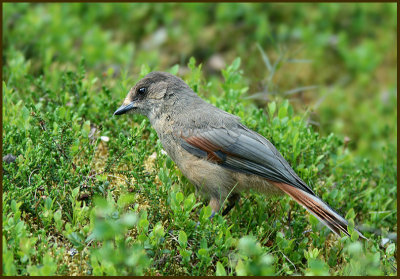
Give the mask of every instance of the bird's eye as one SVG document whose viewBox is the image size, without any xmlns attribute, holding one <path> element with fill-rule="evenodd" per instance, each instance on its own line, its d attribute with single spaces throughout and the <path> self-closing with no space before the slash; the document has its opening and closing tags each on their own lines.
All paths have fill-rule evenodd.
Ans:
<svg viewBox="0 0 400 279">
<path fill-rule="evenodd" d="M 137 93 L 142 95 L 145 94 L 147 90 L 146 89 L 145 87 L 141 87 L 143 88 L 139 88 L 137 92 L 139 92 Z"/>
</svg>

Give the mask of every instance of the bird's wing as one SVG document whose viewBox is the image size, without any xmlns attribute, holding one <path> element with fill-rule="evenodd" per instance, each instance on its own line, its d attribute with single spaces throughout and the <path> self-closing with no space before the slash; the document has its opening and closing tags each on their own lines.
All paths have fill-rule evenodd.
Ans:
<svg viewBox="0 0 400 279">
<path fill-rule="evenodd" d="M 193 130 L 186 136 L 180 135 L 181 146 L 190 153 L 198 157 L 206 158 L 211 161 L 222 166 L 239 172 L 258 175 L 272 181 L 284 183 L 301 189 L 310 194 L 315 195 L 309 186 L 300 179 L 287 162 L 273 145 L 265 138 L 241 124 L 239 124 L 234 128 L 227 129 L 223 128 L 214 128 Z"/>
<path fill-rule="evenodd" d="M 232 170 L 244 173 L 253 174 L 263 177 L 271 181 L 277 187 L 290 196 L 309 211 L 335 233 L 340 235 L 340 231 L 350 236 L 350 234 L 347 229 L 348 223 L 344 218 L 322 200 L 316 196 L 312 190 L 294 171 L 274 146 L 265 138 L 241 124 L 239 124 L 233 128 L 215 128 L 199 129 L 192 131 L 186 136 L 180 135 L 181 146 L 190 153 L 198 157 L 205 158 L 215 163 Z M 356 230 L 361 238 L 366 238 L 357 230 Z"/>
</svg>

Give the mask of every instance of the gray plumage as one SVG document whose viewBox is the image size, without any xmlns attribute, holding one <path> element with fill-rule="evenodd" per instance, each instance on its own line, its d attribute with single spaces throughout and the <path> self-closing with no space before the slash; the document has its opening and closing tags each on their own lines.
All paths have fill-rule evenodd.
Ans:
<svg viewBox="0 0 400 279">
<path fill-rule="evenodd" d="M 316 196 L 312 190 L 294 171 L 274 146 L 267 139 L 243 125 L 238 117 L 219 109 L 203 100 L 181 79 L 168 73 L 158 72 L 152 72 L 137 83 L 129 92 L 122 105 L 114 114 L 119 115 L 125 113 L 139 113 L 148 117 L 160 140 L 165 150 L 182 172 L 196 187 L 202 193 L 210 197 L 210 204 L 214 213 L 220 211 L 223 202 L 228 198 L 229 204 L 223 214 L 226 214 L 240 197 L 240 192 L 253 189 L 265 194 L 279 194 L 286 193 L 303 206 L 337 234 L 341 231 L 348 235 L 347 221 Z"/>
</svg>

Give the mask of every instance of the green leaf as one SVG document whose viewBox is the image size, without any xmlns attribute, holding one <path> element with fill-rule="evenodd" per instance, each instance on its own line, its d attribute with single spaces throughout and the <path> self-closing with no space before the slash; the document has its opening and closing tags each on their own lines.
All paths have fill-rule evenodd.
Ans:
<svg viewBox="0 0 400 279">
<path fill-rule="evenodd" d="M 201 256 L 206 257 L 208 256 L 208 250 L 203 248 L 202 248 L 198 250 L 198 254 Z"/>
<path fill-rule="evenodd" d="M 16 213 L 18 209 L 17 204 L 15 200 L 12 200 L 11 203 L 11 208 L 14 214 L 15 213 Z"/>
<path fill-rule="evenodd" d="M 352 219 L 348 219 L 348 225 L 347 227 L 349 232 L 353 232 L 355 227 L 354 220 Z"/>
<path fill-rule="evenodd" d="M 118 199 L 117 204 L 119 208 L 123 208 L 133 203 L 135 199 L 135 197 L 134 195 L 130 193 L 125 193 L 127 194 L 121 194 L 121 195 Z"/>
<path fill-rule="evenodd" d="M 179 69 L 179 64 L 175 64 L 174 66 L 169 69 L 169 72 L 174 75 L 176 75 L 178 73 Z"/>
<path fill-rule="evenodd" d="M 184 198 L 184 196 L 182 192 L 178 192 L 177 194 L 176 192 L 176 198 L 177 204 L 181 204 Z"/>
<path fill-rule="evenodd" d="M 27 131 L 30 127 L 29 121 L 30 117 L 30 114 L 29 109 L 24 106 L 23 105 L 21 112 L 21 118 L 20 118 L 23 126 Z"/>
<path fill-rule="evenodd" d="M 216 268 L 216 276 L 226 276 L 227 274 L 224 267 L 223 266 L 219 261 L 217 261 Z"/>
<path fill-rule="evenodd" d="M 80 250 L 84 247 L 83 245 L 84 239 L 85 239 L 81 233 L 76 232 L 72 232 L 72 233 L 68 235 L 68 238 L 75 247 L 79 250 Z"/>
<path fill-rule="evenodd" d="M 86 138 L 87 138 L 90 132 L 90 122 L 88 119 L 87 122 L 86 120 L 82 126 L 82 132 L 81 132 L 83 137 Z"/>
<path fill-rule="evenodd" d="M 351 243 L 347 246 L 347 250 L 350 254 L 355 255 L 361 255 L 363 251 L 363 249 L 362 245 L 358 240 L 357 242 L 353 242 Z"/>
<path fill-rule="evenodd" d="M 353 241 L 357 241 L 359 239 L 359 235 L 357 231 L 353 230 L 351 234 L 351 240 Z"/>
<path fill-rule="evenodd" d="M 239 69 L 241 62 L 241 61 L 240 57 L 237 57 L 232 63 L 232 69 L 233 71 L 237 71 Z"/>
<path fill-rule="evenodd" d="M 194 193 L 191 194 L 185 199 L 184 204 L 184 210 L 186 211 L 190 211 L 192 210 L 196 200 L 195 199 Z"/>
<path fill-rule="evenodd" d="M 354 208 L 350 208 L 352 209 L 349 209 L 345 217 L 345 219 L 354 219 L 355 217 L 355 213 Z"/>
<path fill-rule="evenodd" d="M 274 114 L 276 110 L 276 102 L 272 101 L 273 102 L 268 103 L 268 111 L 270 118 L 271 119 L 272 119 Z"/>
<path fill-rule="evenodd" d="M 247 274 L 247 272 L 244 264 L 242 260 L 240 259 L 239 259 L 235 268 L 236 274 L 238 276 L 246 276 Z"/>
<path fill-rule="evenodd" d="M 191 57 L 190 57 L 189 61 L 188 66 L 191 71 L 194 71 L 196 68 L 196 60 L 193 56 Z"/>
<path fill-rule="evenodd" d="M 200 213 L 200 218 L 203 222 L 204 221 L 210 217 L 212 213 L 212 210 L 210 206 L 207 206 L 203 207 Z"/>
<path fill-rule="evenodd" d="M 187 244 L 187 236 L 185 232 L 181 230 L 180 229 L 178 237 L 178 241 L 181 247 L 186 248 Z"/>
<path fill-rule="evenodd" d="M 396 245 L 393 243 L 391 243 L 391 244 L 387 246 L 386 251 L 386 252 L 389 256 L 393 256 L 396 249 Z"/>
<path fill-rule="evenodd" d="M 79 193 L 80 188 L 79 186 L 75 188 L 72 190 L 71 196 L 72 194 L 72 198 L 74 201 L 77 197 Z"/>
<path fill-rule="evenodd" d="M 140 78 L 142 78 L 147 75 L 147 74 L 151 72 L 151 70 L 149 66 L 147 65 L 149 64 L 142 64 L 140 71 L 140 75 L 139 73 Z"/>
<path fill-rule="evenodd" d="M 47 197 L 45 201 L 45 209 L 50 210 L 51 210 L 52 204 L 52 199 L 49 197 Z"/>
<path fill-rule="evenodd" d="M 138 228 L 144 230 L 142 231 L 147 232 L 149 224 L 149 221 L 146 219 L 141 219 L 138 224 Z"/>
<path fill-rule="evenodd" d="M 244 255 L 251 257 L 251 256 L 259 254 L 262 252 L 259 244 L 253 236 L 244 236 L 239 240 L 238 247 L 241 254 Z"/>
<path fill-rule="evenodd" d="M 165 235 L 164 228 L 161 223 L 157 223 L 154 229 L 154 233 L 157 238 L 160 238 L 164 236 Z"/>
<path fill-rule="evenodd" d="M 122 216 L 121 219 L 122 224 L 126 225 L 127 227 L 131 228 L 137 224 L 138 220 L 137 214 L 130 212 L 132 213 L 127 213 Z"/>
<path fill-rule="evenodd" d="M 282 119 L 287 116 L 287 107 L 283 105 L 281 105 L 278 112 L 278 116 L 281 120 Z"/>
</svg>

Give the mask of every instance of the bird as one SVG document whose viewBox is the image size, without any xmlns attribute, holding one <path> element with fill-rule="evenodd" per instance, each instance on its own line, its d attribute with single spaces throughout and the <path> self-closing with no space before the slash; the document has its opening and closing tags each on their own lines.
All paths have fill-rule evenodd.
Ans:
<svg viewBox="0 0 400 279">
<path fill-rule="evenodd" d="M 212 210 L 211 218 L 222 209 L 223 203 L 227 200 L 227 204 L 221 215 L 225 217 L 240 199 L 240 194 L 252 189 L 267 196 L 287 194 L 336 234 L 340 236 L 340 231 L 349 236 L 348 221 L 339 214 L 320 198 L 315 193 L 296 173 L 289 164 L 270 141 L 261 135 L 242 124 L 239 117 L 222 110 L 200 98 L 181 78 L 166 72 L 153 71 L 149 73 L 137 82 L 129 91 L 121 106 L 115 111 L 113 115 L 132 114 L 141 114 L 147 117 L 155 130 L 164 149 L 181 171 L 195 187 L 196 191 L 209 198 L 209 205 Z M 355 227 L 356 231 L 362 239 L 366 239 Z"/>
</svg>

